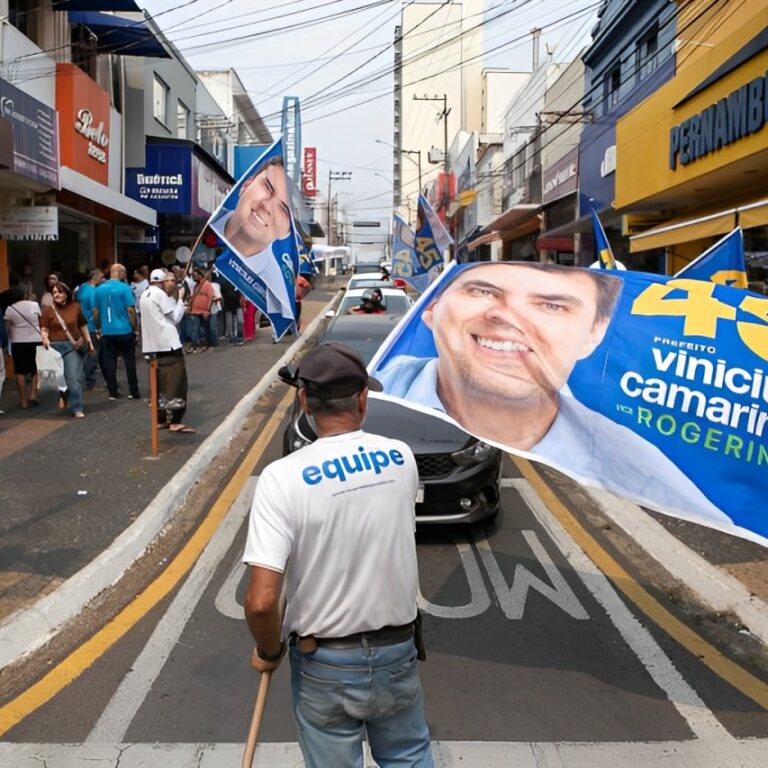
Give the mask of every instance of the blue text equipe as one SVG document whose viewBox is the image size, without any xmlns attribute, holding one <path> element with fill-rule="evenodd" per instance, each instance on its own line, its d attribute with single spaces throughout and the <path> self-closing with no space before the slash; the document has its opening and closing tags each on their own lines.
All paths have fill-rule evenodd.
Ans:
<svg viewBox="0 0 768 768">
<path fill-rule="evenodd" d="M 347 481 L 347 476 L 359 472 L 372 472 L 378 475 L 385 468 L 391 464 L 399 466 L 404 464 L 404 457 L 396 448 L 388 451 L 378 450 L 368 451 L 361 445 L 356 453 L 324 461 L 320 466 L 310 465 L 304 468 L 302 472 L 303 480 L 309 485 L 318 485 L 324 478 L 331 479 L 337 479 L 342 482 Z"/>
</svg>

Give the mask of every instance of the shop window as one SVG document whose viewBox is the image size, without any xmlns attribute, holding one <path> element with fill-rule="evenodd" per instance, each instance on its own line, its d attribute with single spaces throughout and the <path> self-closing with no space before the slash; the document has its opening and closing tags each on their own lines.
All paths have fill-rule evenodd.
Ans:
<svg viewBox="0 0 768 768">
<path fill-rule="evenodd" d="M 618 104 L 620 95 L 621 85 L 621 65 L 618 63 L 608 71 L 605 80 L 605 110 L 610 111 Z"/>
<path fill-rule="evenodd" d="M 71 61 L 92 79 L 96 80 L 96 72 L 98 39 L 86 26 L 79 24 L 71 26 Z"/>
<path fill-rule="evenodd" d="M 164 125 L 167 125 L 167 106 L 169 91 L 167 84 L 155 73 L 153 85 L 153 114 L 155 118 Z"/>
<path fill-rule="evenodd" d="M 177 137 L 184 139 L 188 138 L 188 131 L 190 110 L 186 106 L 181 100 L 177 100 Z"/>
<path fill-rule="evenodd" d="M 637 68 L 637 80 L 641 81 L 648 77 L 658 67 L 658 29 L 654 26 L 637 44 L 636 56 Z"/>
<path fill-rule="evenodd" d="M 38 44 L 37 25 L 37 14 L 40 4 L 39 0 L 8 0 L 8 21 L 12 25 L 33 42 Z"/>
</svg>

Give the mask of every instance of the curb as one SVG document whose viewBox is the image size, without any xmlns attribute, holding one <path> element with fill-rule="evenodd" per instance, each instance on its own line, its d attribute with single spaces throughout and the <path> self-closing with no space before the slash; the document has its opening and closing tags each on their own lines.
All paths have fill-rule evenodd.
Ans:
<svg viewBox="0 0 768 768">
<path fill-rule="evenodd" d="M 753 635 L 768 645 L 768 603 L 751 594 L 745 586 L 733 576 L 713 565 L 670 533 L 659 523 L 633 503 L 608 492 L 592 488 L 585 488 L 605 515 L 609 518 L 673 576 L 693 590 L 701 601 L 717 611 L 734 613 Z"/>
<path fill-rule="evenodd" d="M 149 545 L 184 504 L 200 473 L 239 431 L 243 420 L 274 381 L 280 368 L 291 360 L 302 348 L 306 339 L 313 335 L 325 319 L 324 315 L 338 299 L 338 293 L 320 310 L 317 316 L 250 392 L 243 397 L 219 426 L 204 441 L 176 475 L 164 486 L 131 525 L 124 531 L 96 558 L 53 591 L 32 605 L 7 616 L 0 624 L 0 669 L 13 663 L 43 646 L 66 623 L 76 617 L 93 598 L 120 579 L 126 571 L 146 550 Z"/>
</svg>

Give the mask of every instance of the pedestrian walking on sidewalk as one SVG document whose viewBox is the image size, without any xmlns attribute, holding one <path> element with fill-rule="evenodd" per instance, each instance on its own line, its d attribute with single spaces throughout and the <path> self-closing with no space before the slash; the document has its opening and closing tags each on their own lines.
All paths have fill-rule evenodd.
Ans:
<svg viewBox="0 0 768 768">
<path fill-rule="evenodd" d="M 274 670 L 289 646 L 294 714 L 306 768 L 344 768 L 362 765 L 362 741 L 366 734 L 374 758 L 380 767 L 432 768 L 433 764 L 417 666 L 416 628 L 418 580 L 414 528 L 418 473 L 414 456 L 405 443 L 362 431 L 369 387 L 379 389 L 355 351 L 340 344 L 322 344 L 309 352 L 289 379 L 298 386 L 301 408 L 316 419 L 318 441 L 269 465 L 261 474 L 252 507 L 244 560 L 252 568 L 245 604 L 246 621 L 256 642 L 251 664 L 260 672 Z M 284 589 L 287 604 L 281 626 L 280 596 Z"/>
<path fill-rule="evenodd" d="M 74 300 L 72 290 L 65 284 L 59 281 L 52 286 L 53 305 L 43 308 L 40 322 L 43 346 L 48 349 L 49 345 L 62 356 L 67 390 L 60 395 L 59 408 L 68 407 L 75 418 L 84 418 L 83 392 L 84 388 L 84 378 L 83 355 L 95 355 L 86 319 L 78 302 Z"/>
<path fill-rule="evenodd" d="M 150 276 L 150 287 L 143 293 L 140 301 L 141 305 L 142 352 L 146 355 L 154 355 L 157 359 L 158 395 L 158 424 L 160 428 L 167 428 L 172 432 L 190 433 L 196 431 L 183 423 L 187 402 L 187 375 L 183 350 L 177 326 L 185 314 L 185 303 L 180 297 L 175 275 L 162 269 L 154 269 Z"/>
<path fill-rule="evenodd" d="M 205 351 L 209 347 L 217 345 L 218 339 L 214 341 L 211 336 L 209 319 L 214 299 L 214 292 L 211 283 L 201 269 L 194 267 L 191 272 L 195 284 L 190 296 L 187 312 L 188 334 L 192 352 Z M 205 336 L 206 343 L 204 347 L 201 343 L 201 336 Z"/>
<path fill-rule="evenodd" d="M 93 312 L 96 288 L 104 282 L 104 276 L 102 270 L 94 269 L 90 271 L 89 280 L 81 285 L 77 292 L 77 299 L 81 305 L 81 309 L 87 321 L 91 338 L 95 351 L 95 355 L 86 355 L 83 359 L 85 382 L 85 390 L 92 390 L 96 383 L 96 376 L 97 368 L 101 366 L 101 342 L 98 338 L 93 320 Z"/>
<path fill-rule="evenodd" d="M 4 319 L 10 343 L 16 381 L 21 409 L 39 405 L 37 398 L 38 376 L 36 361 L 36 349 L 42 342 L 40 327 L 41 308 L 37 302 L 28 299 L 28 293 L 19 286 L 10 289 L 9 296 L 10 303 L 4 314 Z"/>
<path fill-rule="evenodd" d="M 102 370 L 107 386 L 109 398 L 115 401 L 119 396 L 117 377 L 117 362 L 119 355 L 123 358 L 130 392 L 129 398 L 140 399 L 135 358 L 135 345 L 137 322 L 134 296 L 126 281 L 126 271 L 124 266 L 116 263 L 110 267 L 110 278 L 96 289 L 93 313 L 94 324 L 103 344 L 102 359 Z"/>
</svg>

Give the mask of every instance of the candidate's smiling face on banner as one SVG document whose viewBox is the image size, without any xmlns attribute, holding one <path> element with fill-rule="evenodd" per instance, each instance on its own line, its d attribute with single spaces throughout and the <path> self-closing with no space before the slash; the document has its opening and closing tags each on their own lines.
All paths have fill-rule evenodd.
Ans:
<svg viewBox="0 0 768 768">
<path fill-rule="evenodd" d="M 439 357 L 439 378 L 441 382 L 452 381 L 468 394 L 507 401 L 529 401 L 553 396 L 565 383 L 576 362 L 591 354 L 603 338 L 609 321 L 598 313 L 599 283 L 591 274 L 577 270 L 554 270 L 508 264 L 494 264 L 475 267 L 461 273 L 423 313 L 423 320 L 431 328 Z"/>
<path fill-rule="evenodd" d="M 283 166 L 279 161 L 269 164 L 249 179 L 245 181 L 241 187 L 236 208 L 226 223 L 224 230 L 224 235 L 238 253 L 243 256 L 255 255 L 266 249 L 273 241 L 287 237 L 291 231 L 291 219 L 286 174 Z"/>
</svg>

